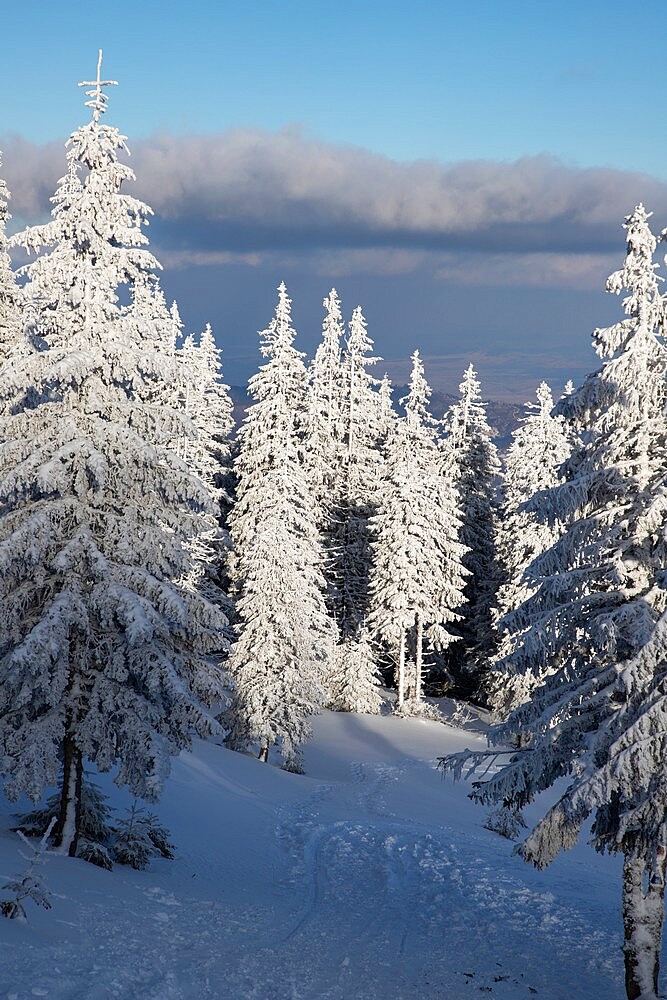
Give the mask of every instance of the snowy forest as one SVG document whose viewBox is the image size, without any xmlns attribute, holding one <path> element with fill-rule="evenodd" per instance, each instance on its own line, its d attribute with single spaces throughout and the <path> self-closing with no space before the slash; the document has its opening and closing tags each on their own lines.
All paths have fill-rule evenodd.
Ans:
<svg viewBox="0 0 667 1000">
<path fill-rule="evenodd" d="M 431 413 L 428 374 L 416 348 L 408 388 L 397 393 L 384 373 L 361 305 L 346 313 L 334 287 L 324 297 L 321 340 L 312 360 L 300 351 L 284 282 L 259 340 L 262 362 L 249 384 L 249 406 L 238 428 L 213 330 L 190 334 L 176 304 L 166 302 L 145 230 L 152 209 L 132 196 L 125 136 L 104 121 L 110 82 L 101 79 L 101 57 L 96 80 L 86 84 L 87 121 L 68 138 L 50 220 L 10 235 L 10 193 L 0 181 L 0 753 L 5 796 L 32 802 L 17 822 L 29 863 L 26 873 L 6 877 L 0 907 L 6 916 L 32 919 L 25 902 L 51 907 L 40 864 L 52 852 L 109 869 L 123 864 L 139 870 L 179 849 L 149 806 L 159 802 L 174 759 L 200 738 L 307 780 L 304 758 L 315 716 L 325 711 L 435 723 L 444 734 L 444 702 L 488 719 L 487 747 L 441 744 L 434 798 L 444 793 L 443 773 L 466 781 L 473 800 L 488 805 L 487 828 L 516 843 L 519 857 L 543 870 L 584 835 L 599 853 L 620 854 L 625 989 L 630 1000 L 657 998 L 667 855 L 667 550 L 667 298 L 661 293 L 656 233 L 642 204 L 634 207 L 619 230 L 619 264 L 606 286 L 620 301 L 618 322 L 592 334 L 600 365 L 579 387 L 538 385 L 508 448 L 499 451 L 474 366 L 463 371 L 459 397 L 446 413 Z M 96 779 L 106 774 L 133 799 L 126 819 L 114 821 Z M 338 995 L 269 992 L 252 996 Z"/>
</svg>

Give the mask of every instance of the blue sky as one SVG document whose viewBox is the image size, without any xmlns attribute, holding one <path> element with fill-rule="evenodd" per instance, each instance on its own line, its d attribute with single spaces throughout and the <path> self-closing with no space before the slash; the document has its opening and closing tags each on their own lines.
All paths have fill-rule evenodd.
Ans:
<svg viewBox="0 0 667 1000">
<path fill-rule="evenodd" d="M 35 0 L 3 11 L 3 91 L 12 98 L 3 102 L 2 131 L 18 131 L 36 140 L 62 137 L 76 124 L 78 111 L 72 83 L 93 72 L 97 47 L 105 48 L 107 71 L 123 83 L 114 100 L 117 118 L 135 139 L 161 129 L 210 132 L 241 124 L 275 129 L 295 121 L 322 138 L 364 146 L 398 159 L 507 159 L 546 151 L 582 165 L 617 166 L 667 176 L 657 39 L 667 39 L 667 4 L 649 0 L 633 10 L 617 0 L 560 0 L 559 4 L 494 0 L 396 2 L 392 0 L 340 0 L 335 5 L 311 0 L 227 0 L 221 3 L 127 0 L 96 6 Z"/>
<path fill-rule="evenodd" d="M 76 81 L 94 76 L 97 47 L 105 50 L 104 72 L 122 84 L 112 92 L 108 119 L 128 135 L 141 193 L 157 208 L 153 236 L 165 263 L 164 288 L 179 295 L 182 313 L 194 326 L 206 314 L 215 323 L 235 381 L 247 377 L 255 354 L 246 334 L 267 322 L 255 307 L 269 305 L 281 277 L 299 288 L 307 349 L 314 343 L 322 299 L 331 281 L 363 300 L 380 349 L 397 368 L 419 344 L 445 389 L 456 383 L 452 368 L 467 352 L 488 368 L 491 392 L 518 396 L 540 371 L 523 360 L 540 322 L 548 332 L 541 344 L 542 364 L 580 375 L 593 364 L 587 324 L 614 320 L 619 305 L 604 298 L 604 277 L 623 257 L 622 217 L 642 198 L 656 211 L 656 228 L 667 226 L 667 144 L 659 62 L 660 40 L 667 37 L 667 5 L 650 0 L 633 12 L 616 0 L 550 4 L 484 0 L 465 2 L 301 2 L 118 2 L 104 7 L 34 0 L 3 11 L 0 131 L 7 177 L 15 189 L 15 214 L 23 223 L 39 213 L 60 172 L 47 143 L 62 140 L 84 117 Z M 169 136 L 157 164 L 152 136 Z M 486 161 L 484 171 L 470 171 L 469 160 Z M 413 166 L 416 160 L 430 161 L 426 174 Z M 400 291 L 400 307 L 387 309 Z"/>
</svg>

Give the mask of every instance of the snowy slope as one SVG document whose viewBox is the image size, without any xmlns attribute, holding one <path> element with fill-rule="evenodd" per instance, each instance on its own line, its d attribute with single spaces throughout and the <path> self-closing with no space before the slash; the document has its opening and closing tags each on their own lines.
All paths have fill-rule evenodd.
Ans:
<svg viewBox="0 0 667 1000">
<path fill-rule="evenodd" d="M 466 799 L 466 787 L 443 780 L 433 765 L 440 754 L 484 743 L 482 734 L 415 720 L 326 713 L 315 719 L 315 738 L 305 751 L 306 776 L 290 774 L 205 742 L 178 759 L 158 811 L 179 846 L 177 860 L 154 862 L 146 873 L 119 867 L 111 874 L 79 861 L 53 857 L 47 864 L 47 881 L 55 895 L 51 912 L 30 908 L 28 924 L 0 921 L 0 999 L 17 1000 L 39 996 L 60 1000 L 223 998 L 231 1000 L 380 1000 L 489 997 L 606 1000 L 623 997 L 618 864 L 581 846 L 540 874 L 512 856 L 512 844 L 481 828 L 485 812 Z M 10 807 L 4 804 L 0 840 L 0 875 L 21 870 L 16 834 L 9 833 Z"/>
</svg>

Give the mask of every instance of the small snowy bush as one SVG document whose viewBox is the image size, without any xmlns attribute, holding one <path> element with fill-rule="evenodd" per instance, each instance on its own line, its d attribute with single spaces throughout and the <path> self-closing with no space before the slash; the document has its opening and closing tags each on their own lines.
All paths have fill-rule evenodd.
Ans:
<svg viewBox="0 0 667 1000">
<path fill-rule="evenodd" d="M 155 815 L 147 812 L 135 801 L 129 810 L 126 818 L 120 821 L 115 829 L 111 844 L 111 851 L 114 859 L 119 863 L 127 865 L 137 870 L 143 870 L 147 867 L 151 858 L 161 856 L 169 859 L 173 858 L 173 846 L 170 842 L 168 831 L 160 825 Z"/>
<path fill-rule="evenodd" d="M 50 892 L 46 885 L 43 873 L 37 869 L 45 862 L 48 853 L 47 844 L 57 817 L 53 815 L 36 848 L 19 829 L 18 834 L 30 853 L 19 852 L 22 858 L 28 862 L 28 867 L 21 875 L 11 878 L 2 885 L 2 890 L 11 893 L 10 898 L 0 901 L 0 911 L 6 918 L 25 920 L 26 914 L 23 903 L 27 898 L 37 905 L 47 909 L 51 909 Z"/>
<path fill-rule="evenodd" d="M 438 708 L 430 703 L 415 697 L 406 699 L 400 707 L 396 706 L 393 714 L 405 718 L 417 718 L 444 723 L 444 718 Z"/>
<path fill-rule="evenodd" d="M 103 844 L 85 839 L 80 838 L 77 847 L 76 857 L 89 863 L 109 871 L 113 870 L 113 860 L 108 850 Z"/>
</svg>

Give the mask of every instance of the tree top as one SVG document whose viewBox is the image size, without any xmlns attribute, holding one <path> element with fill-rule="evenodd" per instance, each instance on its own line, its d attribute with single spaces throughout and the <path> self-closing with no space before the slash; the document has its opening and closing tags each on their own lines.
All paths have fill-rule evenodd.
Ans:
<svg viewBox="0 0 667 1000">
<path fill-rule="evenodd" d="M 86 91 L 86 95 L 91 99 L 85 102 L 85 106 L 91 108 L 93 121 L 98 122 L 101 116 L 106 110 L 106 106 L 108 99 L 108 95 L 104 93 L 103 88 L 109 86 L 118 86 L 118 82 L 113 80 L 101 80 L 101 71 L 103 52 L 101 48 L 98 55 L 97 74 L 95 81 L 83 81 L 78 83 L 78 87 L 92 87 L 93 89 Z"/>
</svg>

